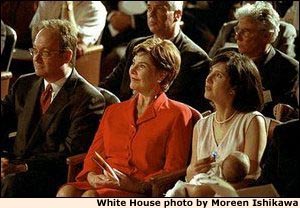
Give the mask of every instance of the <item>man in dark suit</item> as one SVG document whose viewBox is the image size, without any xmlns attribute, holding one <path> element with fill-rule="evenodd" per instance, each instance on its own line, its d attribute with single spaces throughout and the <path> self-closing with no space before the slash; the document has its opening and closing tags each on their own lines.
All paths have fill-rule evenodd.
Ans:
<svg viewBox="0 0 300 208">
<path fill-rule="evenodd" d="M 198 46 L 183 33 L 180 28 L 182 13 L 183 1 L 148 1 L 147 18 L 148 27 L 155 37 L 171 40 L 179 50 L 181 54 L 181 68 L 177 77 L 167 92 L 166 92 L 169 98 L 185 103 L 193 107 L 202 112 L 211 109 L 209 102 L 204 98 L 205 80 L 209 72 L 209 58 L 205 51 Z M 114 70 L 101 85 L 101 87 L 108 89 L 118 96 L 122 100 L 127 100 L 132 96 L 132 92 L 129 86 L 130 81 L 129 74 L 129 69 L 132 63 L 133 56 L 132 53 L 134 47 L 152 36 L 134 39 L 130 42 L 127 47 L 125 56 L 121 60 L 117 67 Z"/>
<path fill-rule="evenodd" d="M 4 139 L 6 134 L 13 129 L 17 131 L 12 153 L 7 158 L 1 157 L 1 197 L 53 197 L 60 185 L 66 182 L 66 157 L 75 154 L 87 151 L 98 125 L 99 120 L 105 106 L 104 98 L 99 91 L 82 78 L 72 66 L 72 61 L 75 57 L 77 34 L 75 27 L 66 20 L 48 20 L 42 22 L 33 29 L 33 47 L 30 51 L 33 57 L 35 73 L 22 76 L 16 81 L 9 94 L 1 103 L 1 116 L 2 120 L 1 131 L 1 151 L 9 141 Z"/>
<path fill-rule="evenodd" d="M 253 4 L 247 4 L 237 10 L 235 15 L 238 21 L 238 23 L 235 29 L 235 38 L 237 42 L 239 52 L 244 54 L 253 60 L 257 67 L 262 78 L 262 83 L 264 90 L 264 99 L 265 105 L 262 113 L 266 116 L 273 117 L 273 107 L 279 103 L 284 103 L 292 106 L 296 106 L 297 102 L 295 97 L 291 97 L 291 93 L 299 71 L 299 62 L 276 49 L 271 45 L 276 39 L 279 33 L 280 18 L 278 14 L 274 9 L 271 4 L 267 2 L 258 1 Z"/>
</svg>

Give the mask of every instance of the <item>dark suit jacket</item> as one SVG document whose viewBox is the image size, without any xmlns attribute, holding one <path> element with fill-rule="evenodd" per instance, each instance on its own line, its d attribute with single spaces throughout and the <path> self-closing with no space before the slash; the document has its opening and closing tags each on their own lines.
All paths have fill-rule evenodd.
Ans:
<svg viewBox="0 0 300 208">
<path fill-rule="evenodd" d="M 299 157 L 298 153 L 299 149 L 299 141 L 300 133 L 299 129 L 300 125 L 299 119 L 293 120 L 283 124 L 279 125 L 275 128 L 272 142 L 269 148 L 266 152 L 266 161 L 263 166 L 261 175 L 258 180 L 257 185 L 264 184 L 273 183 L 275 187 L 279 193 L 281 197 L 300 197 L 300 193 L 299 189 L 300 183 L 300 176 Z"/>
<path fill-rule="evenodd" d="M 126 46 L 131 40 L 138 37 L 147 36 L 151 34 L 151 33 L 147 26 L 147 16 L 145 11 L 144 13 L 140 14 L 133 15 L 135 27 L 133 28 L 129 28 L 113 37 L 110 32 L 108 27 L 109 23 L 110 22 L 106 22 L 101 41 L 101 45 L 102 43 L 104 47 L 103 55 L 105 55 L 105 56 L 111 52 L 115 47 L 122 45 Z M 114 10 L 119 11 L 118 4 L 121 1 L 102 1 L 102 2 L 105 6 L 108 12 L 108 14 Z"/>
<path fill-rule="evenodd" d="M 283 21 L 280 21 L 280 30 L 278 35 L 276 39 L 272 44 L 275 48 L 292 57 L 296 57 L 295 50 L 295 39 L 297 35 L 295 27 L 293 25 Z M 236 41 L 234 37 L 234 28 L 238 23 L 237 19 L 232 21 L 224 23 L 212 48 L 210 49 L 209 54 L 210 57 L 214 57 L 218 52 L 218 50 L 223 48 L 227 42 L 230 43 L 234 43 L 236 46 Z"/>
<path fill-rule="evenodd" d="M 205 84 L 205 80 L 209 72 L 209 58 L 205 51 L 198 46 L 181 31 L 172 41 L 180 51 L 181 55 L 181 68 L 178 75 L 166 93 L 169 98 L 178 101 L 185 103 L 195 108 L 201 112 L 211 109 L 209 102 L 204 98 Z M 131 65 L 133 57 L 133 48 L 138 44 L 153 36 L 148 36 L 135 39 L 130 42 L 127 47 L 125 56 L 121 60 L 117 67 L 114 70 L 101 85 L 101 87 L 108 89 L 119 97 L 123 101 L 129 99 L 132 95 L 132 91 L 129 86 L 130 82 L 129 73 L 129 69 Z"/>
<path fill-rule="evenodd" d="M 297 106 L 297 101 L 295 97 L 292 97 L 292 90 L 297 77 L 299 72 L 299 62 L 276 49 L 272 47 L 270 51 L 267 55 L 263 63 L 257 66 L 260 72 L 262 79 L 262 83 L 265 90 L 271 90 L 272 102 L 266 103 L 262 113 L 266 116 L 273 117 L 273 108 L 276 104 L 281 103 L 285 103 L 295 107 Z"/>
<path fill-rule="evenodd" d="M 100 116 L 102 115 L 105 104 L 104 98 L 96 88 L 91 85 L 85 80 L 74 70 L 54 99 L 45 114 L 41 115 L 40 110 L 39 98 L 43 87 L 43 79 L 34 74 L 30 74 L 22 76 L 16 81 L 10 93 L 1 103 L 1 118 L 5 121 L 1 127 L 1 137 L 10 130 L 17 130 L 17 134 L 14 144 L 12 160 L 25 161 L 28 165 L 29 173 L 33 171 L 48 173 L 49 178 L 52 173 L 64 173 L 66 168 L 65 161 L 67 156 L 87 151 L 99 123 Z M 65 181 L 65 175 L 61 175 L 57 180 Z M 5 144 L 8 141 L 1 141 L 1 146 Z"/>
</svg>

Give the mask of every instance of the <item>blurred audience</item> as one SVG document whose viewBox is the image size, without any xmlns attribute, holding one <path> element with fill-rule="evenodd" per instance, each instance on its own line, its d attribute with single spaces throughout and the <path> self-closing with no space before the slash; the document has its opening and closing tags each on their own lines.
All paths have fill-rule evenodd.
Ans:
<svg viewBox="0 0 300 208">
<path fill-rule="evenodd" d="M 4 48 L 6 37 L 6 27 L 3 21 L 2 20 L 1 18 L 1 56 Z"/>
<path fill-rule="evenodd" d="M 204 91 L 205 79 L 209 70 L 209 58 L 205 51 L 198 46 L 183 33 L 180 28 L 182 13 L 183 1 L 148 1 L 147 18 L 148 27 L 155 37 L 171 40 L 176 46 L 180 52 L 182 60 L 181 65 L 181 69 L 177 77 L 171 85 L 169 89 L 166 93 L 169 98 L 185 103 L 195 108 L 201 112 L 211 109 L 209 102 L 204 97 Z M 133 93 L 129 86 L 130 85 L 129 70 L 132 63 L 133 55 L 132 53 L 134 46 L 152 37 L 150 36 L 132 40 L 127 47 L 125 56 L 121 60 L 119 64 L 100 86 L 109 90 L 115 94 L 122 100 L 128 100 L 133 94 Z"/>
<path fill-rule="evenodd" d="M 83 55 L 89 45 L 93 45 L 99 41 L 100 36 L 102 33 L 105 25 L 107 12 L 103 4 L 99 1 L 39 1 L 38 7 L 30 25 L 31 27 L 36 24 L 43 20 L 54 19 L 64 19 L 68 20 L 76 26 L 78 32 L 77 57 Z"/>
<path fill-rule="evenodd" d="M 120 61 L 121 57 L 125 55 L 126 47 L 129 42 L 133 39 L 138 37 L 142 37 L 151 34 L 147 26 L 147 14 L 146 16 L 147 5 L 145 1 L 102 1 L 108 12 L 107 20 L 102 38 L 102 42 L 104 49 L 102 57 L 101 76 L 101 81 L 103 81 L 107 75 L 109 75 Z"/>
<path fill-rule="evenodd" d="M 5 24 L 6 24 L 12 27 L 16 32 L 18 37 L 16 45 L 16 48 L 24 49 L 28 50 L 27 49 L 32 46 L 31 31 L 29 27 L 31 20 L 34 15 L 38 5 L 38 1 L 2 1 L 1 4 L 1 18 Z"/>
<path fill-rule="evenodd" d="M 188 106 L 170 99 L 166 96 L 165 92 L 173 81 L 180 70 L 180 53 L 174 44 L 168 40 L 162 40 L 158 38 L 150 38 L 134 47 L 133 52 L 133 61 L 129 71 L 130 77 L 130 87 L 135 93 L 134 97 L 127 101 L 112 105 L 107 108 L 93 142 L 85 159 L 83 169 L 77 177 L 77 181 L 63 186 L 59 191 L 57 196 L 62 197 L 136 197 L 145 196 L 149 191 L 149 185 L 148 180 L 153 176 L 178 170 L 186 166 L 188 161 L 190 144 L 192 135 L 192 113 Z M 96 156 L 94 152 L 98 152 L 108 163 L 115 170 L 116 178 L 112 178 L 95 163 L 92 158 Z"/>
<path fill-rule="evenodd" d="M 54 197 L 59 186 L 66 181 L 66 157 L 86 151 L 90 145 L 105 105 L 104 99 L 97 89 L 92 86 L 78 74 L 72 66 L 72 58 L 75 53 L 77 40 L 76 28 L 68 21 L 62 20 L 47 20 L 40 23 L 33 28 L 33 46 L 30 50 L 35 68 L 35 74 L 23 75 L 16 81 L 8 95 L 1 102 L 1 117 L 5 122 L 1 124 L 0 135 L 0 144 L 1 150 L 7 149 L 6 155 L 1 155 L 1 197 Z M 14 131 L 18 131 L 14 140 L 13 148 L 9 147 L 11 140 L 7 135 Z"/>
</svg>

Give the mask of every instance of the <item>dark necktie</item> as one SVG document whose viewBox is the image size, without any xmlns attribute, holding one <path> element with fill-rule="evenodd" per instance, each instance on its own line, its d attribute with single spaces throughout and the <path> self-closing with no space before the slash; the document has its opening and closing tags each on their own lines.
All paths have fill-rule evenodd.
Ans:
<svg viewBox="0 0 300 208">
<path fill-rule="evenodd" d="M 45 90 L 42 92 L 40 100 L 41 108 L 43 115 L 46 112 L 51 102 L 52 94 L 52 90 L 53 92 L 51 84 L 48 84 Z"/>
</svg>

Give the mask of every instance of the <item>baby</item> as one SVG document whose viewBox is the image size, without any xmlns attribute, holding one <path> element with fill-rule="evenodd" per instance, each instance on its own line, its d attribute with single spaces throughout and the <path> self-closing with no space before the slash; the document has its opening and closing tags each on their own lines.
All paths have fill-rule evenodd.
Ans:
<svg viewBox="0 0 300 208">
<path fill-rule="evenodd" d="M 220 167 L 216 166 L 206 173 L 200 173 L 196 175 L 192 178 L 190 182 L 186 183 L 186 182 L 179 181 L 175 184 L 174 188 L 169 190 L 166 194 L 166 197 L 194 197 L 205 196 L 207 197 L 215 195 L 214 191 L 207 185 L 205 185 L 210 179 L 214 175 L 219 176 L 223 179 L 230 183 L 240 182 L 249 174 L 250 166 L 250 162 L 249 157 L 245 154 L 239 151 L 235 151 L 230 154 L 225 158 Z"/>
</svg>

